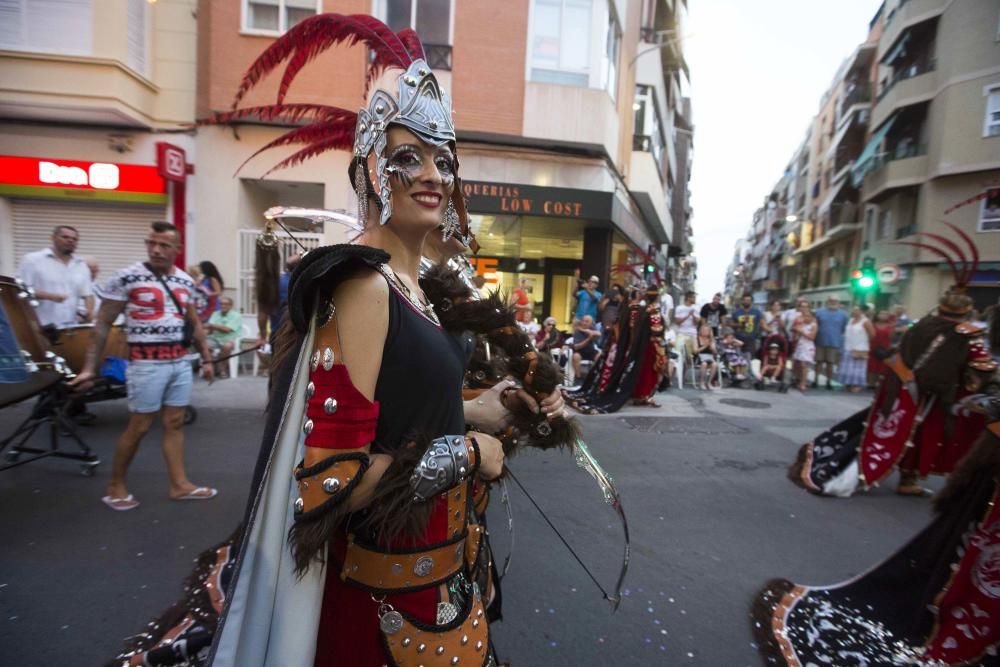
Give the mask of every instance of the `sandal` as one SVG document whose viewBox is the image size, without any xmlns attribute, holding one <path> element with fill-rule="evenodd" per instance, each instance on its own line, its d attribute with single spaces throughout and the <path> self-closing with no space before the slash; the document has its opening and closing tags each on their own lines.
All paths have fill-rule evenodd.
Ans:
<svg viewBox="0 0 1000 667">
<path fill-rule="evenodd" d="M 929 489 L 928 489 L 915 484 L 911 485 L 901 485 L 897 487 L 896 492 L 899 495 L 917 497 L 927 497 L 933 495 L 933 492 Z"/>
<path fill-rule="evenodd" d="M 214 498 L 218 493 L 217 489 L 206 487 L 198 487 L 193 490 L 180 496 L 171 497 L 172 500 L 182 501 L 191 500 L 206 500 Z"/>
<path fill-rule="evenodd" d="M 140 505 L 139 501 L 137 501 L 131 493 L 125 497 L 116 498 L 111 496 L 105 496 L 101 498 L 102 502 L 111 509 L 117 511 L 126 511 L 134 509 Z"/>
</svg>

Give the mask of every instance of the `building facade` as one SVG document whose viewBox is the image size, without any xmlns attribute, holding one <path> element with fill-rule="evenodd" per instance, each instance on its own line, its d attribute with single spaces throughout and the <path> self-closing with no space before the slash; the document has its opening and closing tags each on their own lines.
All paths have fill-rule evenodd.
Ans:
<svg viewBox="0 0 1000 667">
<path fill-rule="evenodd" d="M 676 277 L 690 250 L 690 208 L 687 193 L 693 131 L 680 32 L 687 8 L 683 0 L 516 0 L 502 5 L 442 0 L 346 0 L 336 3 L 279 1 L 265 3 L 231 1 L 199 3 L 197 118 L 228 109 L 244 68 L 275 38 L 296 21 L 321 10 L 374 14 L 396 30 L 412 26 L 422 36 L 432 69 L 454 100 L 462 177 L 473 229 L 482 247 L 473 262 L 490 287 L 510 290 L 527 277 L 537 318 L 552 315 L 568 326 L 577 279 L 597 274 L 604 290 L 608 280 L 627 283 L 646 256 Z M 261 123 L 244 123 L 234 128 L 202 127 L 196 137 L 198 151 L 213 158 L 198 171 L 213 187 L 199 190 L 198 210 L 204 221 L 198 241 L 226 274 L 239 276 L 239 303 L 244 313 L 252 312 L 252 245 L 263 224 L 262 212 L 274 204 L 320 207 L 353 215 L 357 205 L 346 177 L 350 155 L 332 152 L 261 178 L 282 156 L 272 151 L 243 164 L 252 153 L 287 129 Z M 363 49 L 335 48 L 319 57 L 294 81 L 288 102 L 321 102 L 347 108 L 361 107 L 366 58 Z M 309 244 L 343 241 L 345 231 L 328 226 L 300 230 Z M 244 101 L 246 106 L 273 102 L 276 81 L 269 81 Z"/>
<path fill-rule="evenodd" d="M 844 62 L 826 93 L 802 143 L 751 225 L 749 270 L 753 279 L 746 286 L 758 300 L 804 298 L 817 306 L 831 296 L 845 303 L 860 298 L 851 291 L 851 272 L 866 262 L 874 264 L 880 275 L 878 292 L 864 297 L 880 308 L 902 303 L 917 315 L 929 311 L 954 277 L 938 256 L 898 243 L 925 239 L 920 232 L 956 236 L 941 220 L 958 225 L 977 244 L 982 262 L 969 290 L 979 309 L 1000 302 L 1000 115 L 1000 7 L 987 0 L 891 0 L 881 6 L 869 25 L 869 36 Z M 764 268 L 765 247 L 773 263 Z"/>
<path fill-rule="evenodd" d="M 195 47 L 197 25 L 195 0 L 163 0 L 153 5 L 144 0 L 62 0 L 58 2 L 25 0 L 5 4 L 0 31 L 0 274 L 12 275 L 23 254 L 48 246 L 54 225 L 69 224 L 80 230 L 79 254 L 97 258 L 103 275 L 145 257 L 144 239 L 150 221 L 170 219 L 188 236 L 188 249 L 193 245 L 195 140 L 193 131 L 196 72 Z"/>
</svg>

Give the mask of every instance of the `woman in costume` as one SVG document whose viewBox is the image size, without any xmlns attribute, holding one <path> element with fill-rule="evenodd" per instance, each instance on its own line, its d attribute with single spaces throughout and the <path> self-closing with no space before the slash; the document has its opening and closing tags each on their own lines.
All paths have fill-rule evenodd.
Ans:
<svg viewBox="0 0 1000 667">
<path fill-rule="evenodd" d="M 936 519 L 890 558 L 858 577 L 829 587 L 806 586 L 783 580 L 771 580 L 753 603 L 753 631 L 767 664 L 795 667 L 806 665 L 868 666 L 923 665 L 930 667 L 999 666 L 1000 620 L 1000 399 L 995 395 L 970 395 L 963 402 L 963 410 L 977 414 L 988 422 L 969 454 L 950 475 L 946 487 L 935 500 Z"/>
<path fill-rule="evenodd" d="M 986 349 L 982 330 L 968 322 L 973 303 L 964 291 L 978 264 L 978 251 L 972 241 L 958 228 L 950 225 L 966 244 L 973 259 L 967 261 L 961 248 L 954 242 L 940 235 L 923 234 L 938 244 L 899 242 L 924 248 L 945 258 L 953 267 L 956 283 L 940 299 L 937 309 L 905 332 L 897 353 L 886 361 L 887 373 L 878 386 L 872 406 L 845 419 L 801 448 L 797 460 L 789 469 L 790 480 L 817 494 L 847 497 L 884 479 L 897 465 L 901 471 L 897 494 L 912 496 L 928 495 L 918 481 L 929 474 L 948 474 L 967 452 L 984 427 L 982 416 L 963 410 L 957 402 L 964 396 L 977 392 L 998 368 Z"/>
</svg>

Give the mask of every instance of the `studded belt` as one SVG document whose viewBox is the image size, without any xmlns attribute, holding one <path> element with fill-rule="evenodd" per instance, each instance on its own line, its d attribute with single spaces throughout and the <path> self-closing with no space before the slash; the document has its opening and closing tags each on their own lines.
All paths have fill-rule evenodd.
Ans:
<svg viewBox="0 0 1000 667">
<path fill-rule="evenodd" d="M 341 579 L 377 593 L 395 593 L 423 589 L 446 581 L 463 569 L 466 546 L 466 534 L 462 533 L 458 538 L 439 546 L 409 553 L 388 553 L 371 549 L 354 541 L 354 536 L 349 534 L 341 572 Z"/>
</svg>

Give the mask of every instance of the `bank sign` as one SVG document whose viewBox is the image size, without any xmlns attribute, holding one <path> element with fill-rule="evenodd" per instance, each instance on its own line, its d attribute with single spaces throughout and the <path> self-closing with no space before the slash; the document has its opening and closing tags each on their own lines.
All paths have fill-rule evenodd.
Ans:
<svg viewBox="0 0 1000 667">
<path fill-rule="evenodd" d="M 551 188 L 526 185 L 468 181 L 463 181 L 462 185 L 468 210 L 472 213 L 522 215 L 584 219 L 611 219 L 613 194 L 608 192 L 561 188 Z"/>
<path fill-rule="evenodd" d="M 12 196 L 104 200 L 162 204 L 167 202 L 165 181 L 157 172 L 157 166 L 135 165 L 16 156 L 0 156 L 0 196 Z"/>
</svg>

